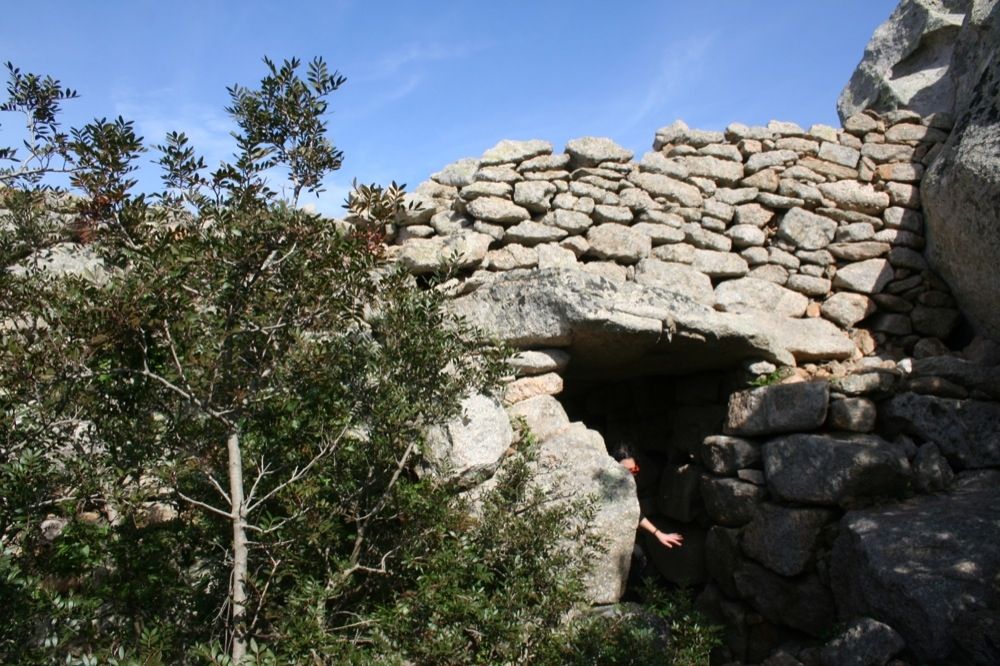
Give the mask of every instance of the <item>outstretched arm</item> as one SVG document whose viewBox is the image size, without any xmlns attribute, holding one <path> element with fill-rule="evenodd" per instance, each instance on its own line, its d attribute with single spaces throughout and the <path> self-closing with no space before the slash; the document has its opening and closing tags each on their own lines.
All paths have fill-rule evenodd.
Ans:
<svg viewBox="0 0 1000 666">
<path fill-rule="evenodd" d="M 682 545 L 683 539 L 683 535 L 676 533 L 666 533 L 659 530 L 646 518 L 644 517 L 640 520 L 639 527 L 652 534 L 664 547 L 671 548 Z"/>
</svg>

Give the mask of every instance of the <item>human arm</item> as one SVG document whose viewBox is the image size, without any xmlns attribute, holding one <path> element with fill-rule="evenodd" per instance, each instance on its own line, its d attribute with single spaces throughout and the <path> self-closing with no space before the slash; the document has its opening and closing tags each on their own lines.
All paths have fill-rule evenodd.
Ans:
<svg viewBox="0 0 1000 666">
<path fill-rule="evenodd" d="M 639 527 L 653 535 L 665 548 L 672 548 L 676 546 L 681 546 L 683 541 L 683 535 L 676 533 L 668 533 L 661 531 L 650 521 L 644 517 L 640 519 Z"/>
</svg>

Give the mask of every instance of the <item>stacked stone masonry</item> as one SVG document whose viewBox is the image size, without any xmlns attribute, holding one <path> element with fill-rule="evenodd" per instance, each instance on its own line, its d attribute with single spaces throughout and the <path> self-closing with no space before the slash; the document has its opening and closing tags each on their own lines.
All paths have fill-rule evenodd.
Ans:
<svg viewBox="0 0 1000 666">
<path fill-rule="evenodd" d="M 657 131 L 653 150 L 635 161 L 630 151 L 605 138 L 572 139 L 558 155 L 547 141 L 502 141 L 478 159 L 463 159 L 439 171 L 408 196 L 418 207 L 401 214 L 390 236 L 395 255 L 416 275 L 433 272 L 452 259 L 461 271 L 457 291 L 471 291 L 505 270 L 538 268 L 576 268 L 616 282 L 630 281 L 670 289 L 723 312 L 769 311 L 795 318 L 821 317 L 852 333 L 857 326 L 867 332 L 855 336 L 863 354 L 894 350 L 899 355 L 911 354 L 916 346 L 940 350 L 960 319 L 946 285 L 930 271 L 922 254 L 924 242 L 919 186 L 924 171 L 947 137 L 952 120 L 941 114 L 924 118 L 903 110 L 881 116 L 868 112 L 849 117 L 841 129 L 816 124 L 807 130 L 793 123 L 773 121 L 763 128 L 732 124 L 724 132 L 692 130 L 680 121 Z"/>
<path fill-rule="evenodd" d="M 992 663 L 1000 656 L 997 615 L 1000 591 L 985 582 L 1000 565 L 1000 347 L 980 337 L 969 343 L 948 287 L 925 263 L 920 180 L 948 137 L 950 117 L 902 111 L 851 115 L 840 128 L 772 122 L 763 128 L 732 124 L 723 132 L 692 130 L 680 121 L 658 130 L 652 150 L 636 161 L 630 151 L 603 137 L 572 140 L 560 155 L 545 141 L 502 141 L 479 158 L 456 161 L 416 188 L 389 235 L 390 252 L 416 276 L 447 269 L 456 311 L 519 349 L 500 402 L 466 411 L 464 428 L 501 413 L 533 430 L 540 445 L 538 477 L 559 495 L 602 495 L 597 521 L 609 548 L 587 584 L 593 603 L 612 603 L 622 594 L 638 511 L 632 479 L 604 452 L 619 436 L 588 421 L 555 398 L 579 378 L 674 375 L 686 401 L 669 407 L 658 401 L 650 413 L 673 422 L 674 439 L 642 464 L 658 494 L 642 511 L 662 529 L 685 533 L 685 547 L 651 557 L 660 574 L 680 584 L 703 586 L 698 605 L 727 628 L 719 663 L 824 664 Z M 453 432 L 435 451 L 437 472 L 466 480 L 473 495 L 488 486 L 510 443 L 477 436 L 464 446 Z M 703 371 L 732 373 L 737 382 L 778 383 L 696 402 Z M 608 385 L 626 401 L 627 385 Z M 653 400 L 645 388 L 633 403 Z M 637 411 L 617 415 L 634 422 Z"/>
</svg>

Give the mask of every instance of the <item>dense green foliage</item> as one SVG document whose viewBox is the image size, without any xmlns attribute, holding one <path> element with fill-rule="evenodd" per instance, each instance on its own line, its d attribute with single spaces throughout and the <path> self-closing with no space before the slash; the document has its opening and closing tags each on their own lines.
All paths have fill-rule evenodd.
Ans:
<svg viewBox="0 0 1000 666">
<path fill-rule="evenodd" d="M 265 62 L 268 71 L 257 88 L 230 87 L 237 150 L 233 161 L 210 172 L 182 133 L 170 133 L 158 150 L 165 190 L 150 196 L 133 194 L 135 161 L 146 149 L 127 119 L 102 120 L 64 134 L 57 123 L 60 103 L 77 95 L 54 80 L 11 70 L 6 109 L 28 118 L 25 148 L 0 152 L 0 377 L 0 661 L 30 664 L 321 663 L 661 663 L 663 642 L 645 627 L 617 620 L 565 620 L 582 600 L 586 561 L 599 546 L 588 533 L 588 502 L 554 502 L 531 483 L 531 443 L 509 456 L 492 486 L 475 499 L 418 472 L 425 429 L 454 415 L 464 394 L 496 388 L 505 352 L 448 314 L 438 290 L 422 288 L 381 254 L 380 233 L 402 204 L 402 187 L 359 186 L 349 202 L 353 225 L 344 225 L 297 208 L 300 193 L 321 191 L 324 174 L 341 165 L 342 156 L 325 136 L 326 97 L 345 81 L 316 59 L 301 78 L 299 61 Z M 291 200 L 281 198 L 267 180 L 284 167 Z M 51 186 L 52 174 L 67 174 L 74 198 Z M 68 256 L 87 265 L 60 273 L 57 264 Z"/>
</svg>

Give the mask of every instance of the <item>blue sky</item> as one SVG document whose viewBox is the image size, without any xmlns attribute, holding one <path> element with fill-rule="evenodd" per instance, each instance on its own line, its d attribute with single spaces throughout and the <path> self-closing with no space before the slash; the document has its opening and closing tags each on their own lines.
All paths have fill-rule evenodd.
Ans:
<svg viewBox="0 0 1000 666">
<path fill-rule="evenodd" d="M 454 159 L 479 155 L 502 138 L 547 138 L 559 151 L 568 139 L 586 135 L 608 136 L 639 153 L 649 149 L 656 129 L 680 117 L 693 127 L 718 130 L 735 121 L 754 124 L 774 119 L 837 125 L 835 99 L 854 70 L 875 27 L 889 17 L 896 0 L 641 0 L 611 3 L 586 0 L 396 2 L 329 0 L 325 2 L 78 0 L 24 2 L 8 0 L 0 5 L 0 58 L 29 71 L 51 74 L 81 93 L 81 99 L 66 104 L 66 123 L 77 126 L 96 116 L 122 115 L 134 120 L 149 144 L 160 142 L 168 129 L 186 132 L 211 166 L 231 153 L 226 85 L 253 84 L 263 74 L 262 55 L 276 59 L 321 56 L 348 81 L 331 99 L 330 136 L 345 153 L 344 167 L 328 179 L 328 192 L 316 203 L 320 210 L 337 213 L 351 181 L 417 183 Z M 0 145 L 10 144 L 17 117 L 1 114 Z M 152 167 L 142 171 L 142 185 L 151 190 L 159 186 Z"/>
</svg>

